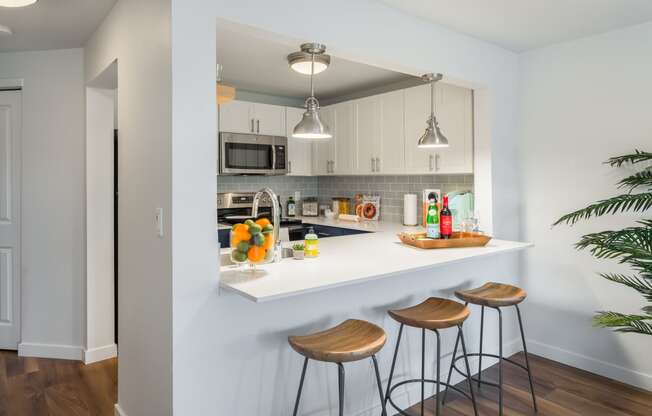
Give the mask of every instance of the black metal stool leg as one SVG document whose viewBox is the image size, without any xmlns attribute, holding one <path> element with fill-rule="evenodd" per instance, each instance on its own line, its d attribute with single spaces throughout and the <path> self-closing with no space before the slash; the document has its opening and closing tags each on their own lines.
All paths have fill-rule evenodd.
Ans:
<svg viewBox="0 0 652 416">
<path fill-rule="evenodd" d="M 372 361 L 373 361 L 376 378 L 380 399 L 382 411 L 381 415 L 386 416 L 386 411 L 385 400 L 383 394 L 382 388 L 382 384 L 379 371 L 378 363 L 375 355 L 372 355 Z"/>
<path fill-rule="evenodd" d="M 297 415 L 299 403 L 300 399 L 306 371 L 309 358 L 308 360 L 307 356 L 304 361 L 303 367 L 300 379 L 300 382 L 298 390 L 294 408 L 293 416 Z"/>
<path fill-rule="evenodd" d="M 401 323 L 399 330 L 398 336 L 394 353 L 391 367 L 389 377 L 387 388 L 384 398 L 384 405 L 386 409 L 386 404 L 389 398 L 390 390 L 396 362 L 401 338 L 403 330 L 404 325 Z"/>
<path fill-rule="evenodd" d="M 535 393 L 533 385 L 533 381 L 529 361 L 524 332 L 520 310 L 518 306 L 519 305 L 515 305 L 517 313 L 522 341 L 524 351 L 527 370 L 531 392 L 533 404 L 534 409 L 536 413 L 538 410 L 537 406 Z"/>
<path fill-rule="evenodd" d="M 451 378 L 453 369 L 456 359 L 456 354 L 458 347 L 460 339 L 460 333 L 458 332 L 452 357 L 451 364 L 447 378 L 446 385 L 450 385 Z M 444 393 L 442 400 L 442 404 L 446 404 L 445 403 L 447 397 L 447 394 L 449 389 L 447 388 Z"/>
<path fill-rule="evenodd" d="M 465 342 L 463 332 L 462 325 L 458 325 L 458 335 L 461 340 L 462 347 L 462 351 L 464 355 L 465 365 L 466 365 L 467 377 L 470 392 L 475 416 L 478 416 L 478 412 L 477 407 L 475 396 L 473 389 L 472 377 L 471 376 L 470 367 L 467 354 Z"/>
<path fill-rule="evenodd" d="M 440 370 L 441 348 L 441 342 L 440 335 L 438 330 L 434 330 L 437 337 L 437 346 L 436 369 L 436 394 L 435 398 L 436 402 L 436 411 L 435 416 L 439 416 L 441 411 L 440 394 Z"/>
<path fill-rule="evenodd" d="M 499 371 L 499 416 L 503 416 L 503 330 L 502 313 L 500 308 L 495 308 L 498 312 L 499 318 L 499 361 L 498 365 Z"/>
<path fill-rule="evenodd" d="M 344 414 L 344 387 L 345 375 L 344 368 L 342 364 L 343 363 L 337 363 L 338 367 L 338 372 L 339 394 L 339 416 L 343 416 Z"/>
<path fill-rule="evenodd" d="M 479 390 L 481 386 L 482 370 L 482 364 L 483 342 L 483 336 L 484 318 L 484 314 L 485 308 L 483 305 L 481 308 L 481 316 L 480 337 L 479 360 L 479 367 L 477 381 L 478 388 Z"/>
<path fill-rule="evenodd" d="M 425 389 L 425 329 L 422 329 L 422 344 L 421 367 L 421 400 L 420 404 L 421 416 L 424 416 L 425 412 L 424 413 Z"/>
</svg>

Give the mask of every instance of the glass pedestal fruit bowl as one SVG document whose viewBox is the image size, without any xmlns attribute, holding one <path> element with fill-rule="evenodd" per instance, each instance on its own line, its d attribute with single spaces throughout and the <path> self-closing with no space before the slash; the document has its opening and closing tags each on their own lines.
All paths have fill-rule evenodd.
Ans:
<svg viewBox="0 0 652 416">
<path fill-rule="evenodd" d="M 231 260 L 237 264 L 248 264 L 253 267 L 262 264 L 274 261 L 275 251 L 274 236 L 275 226 L 267 218 L 261 218 L 255 221 L 251 220 L 233 225 L 230 234 Z"/>
</svg>

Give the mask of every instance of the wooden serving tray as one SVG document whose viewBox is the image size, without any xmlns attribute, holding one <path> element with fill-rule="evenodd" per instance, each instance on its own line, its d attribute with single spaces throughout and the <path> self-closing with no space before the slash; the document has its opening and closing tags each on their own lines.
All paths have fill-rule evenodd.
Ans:
<svg viewBox="0 0 652 416">
<path fill-rule="evenodd" d="M 450 239 L 419 239 L 421 238 L 425 238 L 426 234 L 424 231 L 420 233 L 399 233 L 398 236 L 401 241 L 405 244 L 424 249 L 460 248 L 465 247 L 477 247 L 484 246 L 490 241 L 492 237 L 483 234 L 468 232 L 453 232 Z"/>
</svg>

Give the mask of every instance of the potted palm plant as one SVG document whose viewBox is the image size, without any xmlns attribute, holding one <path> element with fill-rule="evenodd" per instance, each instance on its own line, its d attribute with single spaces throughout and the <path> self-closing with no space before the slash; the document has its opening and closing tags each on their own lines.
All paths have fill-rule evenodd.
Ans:
<svg viewBox="0 0 652 416">
<path fill-rule="evenodd" d="M 608 230 L 584 235 L 575 245 L 577 249 L 588 249 L 595 258 L 602 259 L 615 259 L 631 268 L 633 274 L 601 273 L 601 277 L 616 283 L 625 285 L 639 292 L 648 303 L 639 314 L 626 314 L 609 311 L 596 312 L 594 319 L 595 326 L 612 328 L 616 331 L 652 335 L 652 217 L 639 219 L 634 226 L 618 230 Z M 583 208 L 565 215 L 556 221 L 553 225 L 564 224 L 572 225 L 582 220 L 607 215 L 613 215 L 624 212 L 637 212 L 644 213 L 652 207 L 652 153 L 636 150 L 634 153 L 611 158 L 604 163 L 617 168 L 626 165 L 641 167 L 637 172 L 621 180 L 617 187 L 626 191 L 614 197 L 598 201 Z"/>
</svg>

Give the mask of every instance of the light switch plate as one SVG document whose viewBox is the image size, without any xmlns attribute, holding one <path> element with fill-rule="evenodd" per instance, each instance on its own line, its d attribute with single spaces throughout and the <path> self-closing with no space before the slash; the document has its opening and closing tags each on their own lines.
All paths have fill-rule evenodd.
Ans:
<svg viewBox="0 0 652 416">
<path fill-rule="evenodd" d="M 164 236 L 163 225 L 163 209 L 161 208 L 156 208 L 155 213 L 155 221 L 157 234 L 160 239 Z"/>
</svg>

